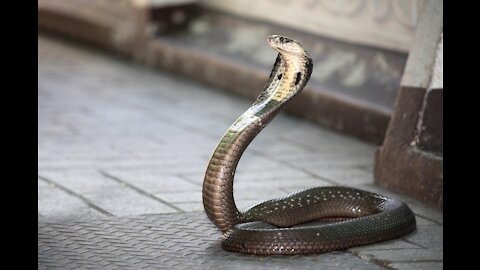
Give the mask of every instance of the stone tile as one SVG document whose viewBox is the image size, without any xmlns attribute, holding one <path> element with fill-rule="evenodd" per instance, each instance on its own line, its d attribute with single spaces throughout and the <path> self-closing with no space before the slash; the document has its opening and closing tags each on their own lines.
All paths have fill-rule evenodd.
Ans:
<svg viewBox="0 0 480 270">
<path fill-rule="evenodd" d="M 132 153 L 134 156 L 138 153 L 149 152 L 163 152 L 162 143 L 153 141 L 146 138 L 140 135 L 136 136 L 117 138 L 108 138 L 104 143 L 112 146 L 113 148 L 121 150 L 128 153 Z M 98 137 L 96 140 L 99 141 Z"/>
<path fill-rule="evenodd" d="M 315 125 L 306 121 L 299 121 L 297 128 L 285 129 L 281 133 L 282 138 L 303 147 L 309 148 L 311 152 L 320 153 L 335 153 L 355 155 L 363 155 L 372 156 L 378 147 L 377 145 L 370 144 L 328 129 L 320 129 Z"/>
<path fill-rule="evenodd" d="M 151 214 L 174 213 L 179 211 L 163 203 L 138 193 L 137 192 L 126 187 L 121 187 L 119 188 L 112 188 L 107 192 L 93 193 L 85 194 L 85 197 L 95 204 L 116 216 L 125 216 L 145 214 Z"/>
<path fill-rule="evenodd" d="M 404 241 L 401 239 L 394 239 L 392 240 L 383 242 L 364 246 L 356 247 L 349 249 L 350 251 L 355 252 L 374 250 L 386 250 L 407 249 L 418 249 L 422 248 L 418 246 Z"/>
<path fill-rule="evenodd" d="M 131 156 L 123 159 L 109 160 L 103 161 L 89 162 L 95 167 L 110 171 L 146 171 L 155 172 L 158 174 L 180 174 L 203 171 L 203 173 L 205 172 L 206 164 L 200 163 L 195 163 L 187 164 L 180 162 L 171 162 L 167 159 L 162 158 L 142 159 L 136 158 Z"/>
<path fill-rule="evenodd" d="M 260 189 L 251 189 L 253 188 L 243 189 L 235 187 L 234 188 L 234 196 L 235 200 L 257 200 L 264 201 L 276 198 L 279 198 L 284 196 L 288 194 L 289 193 L 284 191 L 278 188 L 273 187 Z"/>
<path fill-rule="evenodd" d="M 417 226 L 425 226 L 438 225 L 438 223 L 432 221 L 424 218 L 417 215 L 416 218 Z"/>
<path fill-rule="evenodd" d="M 199 113 L 195 114 L 190 114 L 186 113 L 183 115 L 179 116 L 176 110 L 172 110 L 170 117 L 179 120 L 175 124 L 194 130 L 202 131 L 206 134 L 210 134 L 212 136 L 218 136 L 220 140 L 220 138 L 229 127 L 235 120 L 235 117 L 239 116 L 242 112 L 235 114 L 231 114 L 233 120 L 228 120 L 213 116 L 212 118 L 212 114 L 203 114 Z M 244 111 L 245 110 L 249 107 L 245 107 Z M 162 112 L 163 115 L 166 112 Z M 184 111 L 187 112 L 187 110 Z"/>
<path fill-rule="evenodd" d="M 284 178 L 292 179 L 300 177 L 308 177 L 308 175 L 301 171 L 286 167 L 283 165 L 266 157 L 256 155 L 255 153 L 245 153 L 238 165 L 235 177 L 236 180 L 241 181 L 249 181 L 268 180 Z M 201 184 L 203 181 L 208 162 L 214 149 L 212 147 L 211 152 L 202 157 L 202 161 L 189 168 L 184 167 L 178 170 L 181 176 L 188 179 L 193 182 Z"/>
<path fill-rule="evenodd" d="M 287 192 L 293 192 L 308 188 L 328 185 L 328 183 L 319 179 L 311 178 L 298 178 L 300 179 L 276 180 L 260 181 L 256 182 L 248 181 L 239 181 L 235 182 L 234 187 L 235 192 L 248 192 L 251 190 L 270 190 L 279 189 L 283 190 Z"/>
<path fill-rule="evenodd" d="M 54 137 L 67 136 L 71 136 L 72 134 L 72 130 L 68 126 L 62 125 L 49 125 L 43 126 L 45 125 L 39 125 L 38 128 L 38 133 L 42 136 L 50 136 Z"/>
<path fill-rule="evenodd" d="M 417 231 L 403 238 L 406 240 L 428 249 L 437 250 L 443 250 L 443 226 L 435 225 L 431 226 L 417 226 Z"/>
<path fill-rule="evenodd" d="M 235 200 L 237 207 L 240 211 L 244 211 L 251 207 L 256 205 L 266 200 L 260 199 L 248 199 L 246 200 Z"/>
<path fill-rule="evenodd" d="M 380 194 L 385 194 L 383 195 L 388 196 L 405 202 L 410 203 L 412 200 L 407 197 L 400 194 L 394 193 L 384 188 L 374 184 L 375 183 L 370 183 L 366 184 L 362 184 L 355 187 L 361 189 L 368 191 Z"/>
<path fill-rule="evenodd" d="M 154 170 L 161 171 L 161 170 L 175 174 L 179 174 L 186 173 L 200 169 L 205 170 L 209 161 L 202 157 L 201 157 L 199 153 L 183 153 L 183 156 L 179 154 L 170 156 L 162 155 L 169 152 L 163 151 L 161 153 L 153 154 L 153 152 L 151 156 L 146 156 L 141 153 L 136 152 L 135 155 L 140 156 L 134 160 L 138 163 L 145 164 L 144 166 L 151 166 Z"/>
<path fill-rule="evenodd" d="M 374 165 L 373 164 L 369 165 L 361 165 L 357 167 L 361 170 L 365 170 L 363 171 L 369 172 L 373 174 L 374 172 Z"/>
<path fill-rule="evenodd" d="M 439 224 L 443 224 L 443 212 L 437 209 L 425 206 L 420 204 L 421 203 L 415 202 L 410 200 L 408 204 L 414 213 L 418 215 L 431 221 L 433 221 Z"/>
<path fill-rule="evenodd" d="M 316 187 L 329 186 L 333 185 L 332 184 L 323 180 L 314 178 L 308 178 L 304 180 L 300 179 L 297 179 L 288 183 L 286 183 L 280 187 L 280 189 L 288 193 L 296 192 L 301 190 Z M 307 180 L 310 179 L 312 180 Z"/>
<path fill-rule="evenodd" d="M 38 179 L 38 182 L 37 187 L 40 188 L 45 188 L 54 187 L 54 185 L 52 185 L 40 179 Z"/>
<path fill-rule="evenodd" d="M 169 192 L 155 193 L 154 195 L 159 198 L 168 202 L 173 203 L 197 203 L 202 204 L 202 195 L 201 190 L 196 190 L 196 191 L 174 192 Z"/>
<path fill-rule="evenodd" d="M 244 172 L 257 171 L 269 169 L 273 169 L 284 168 L 286 164 L 283 164 L 271 158 L 261 155 L 257 152 L 253 151 L 248 151 L 248 148 L 242 156 L 241 160 L 240 160 L 237 168 L 237 172 L 244 171 Z M 213 148 L 212 151 L 213 153 Z"/>
<path fill-rule="evenodd" d="M 102 217 L 105 216 L 103 214 L 91 208 L 79 199 L 57 188 L 48 186 L 49 187 L 38 187 L 38 213 L 42 220 L 46 220 L 59 222 L 69 220 L 84 220 Z"/>
<path fill-rule="evenodd" d="M 185 191 L 196 191 L 201 192 L 201 187 L 185 180 L 175 175 L 169 174 L 157 174 L 147 171 L 127 171 L 111 170 L 107 170 L 106 173 L 112 176 L 130 184 L 143 190 L 150 194 L 159 193 L 163 193 Z"/>
<path fill-rule="evenodd" d="M 266 168 L 264 169 L 256 169 L 248 170 L 242 167 L 237 168 L 237 172 L 235 174 L 235 179 L 243 181 L 259 181 L 278 180 L 282 179 L 283 180 L 288 180 L 295 181 L 295 179 L 299 179 L 311 177 L 312 176 L 303 171 L 289 167 L 282 166 L 284 167 L 273 168 L 271 169 Z"/>
<path fill-rule="evenodd" d="M 78 162 L 79 163 L 88 163 L 108 164 L 113 161 L 125 159 L 125 153 L 110 149 L 102 148 L 100 147 L 96 148 L 92 146 L 78 144 L 76 145 L 73 144 L 67 147 L 49 146 L 44 146 L 40 145 L 39 148 L 38 161 L 39 167 L 47 167 L 53 163 L 58 162 L 60 166 L 67 166 L 72 163 Z"/>
<path fill-rule="evenodd" d="M 81 194 L 90 193 L 97 193 L 108 192 L 112 188 L 117 188 L 121 186 L 118 183 L 112 180 L 107 178 L 97 171 L 90 169 L 86 169 L 80 172 L 76 171 L 40 171 L 39 175 L 46 178 L 67 188 Z"/>
<path fill-rule="evenodd" d="M 367 261 L 347 252 L 331 252 L 323 254 L 306 256 L 248 256 L 222 250 L 220 246 L 221 232 L 211 224 L 203 212 L 196 212 L 164 215 L 145 215 L 133 217 L 117 217 L 89 222 L 64 224 L 39 224 L 38 229 L 39 265 L 46 269 L 55 268 L 83 268 L 102 269 L 106 267 L 102 264 L 106 262 L 116 269 L 136 269 L 143 265 L 146 269 L 156 268 L 181 269 L 327 269 L 377 270 L 385 268 Z"/>
<path fill-rule="evenodd" d="M 328 152 L 323 152 L 321 153 L 315 153 L 303 154 L 293 153 L 288 155 L 280 156 L 282 155 L 276 156 L 276 160 L 277 159 L 307 170 L 314 168 L 320 169 L 321 168 L 337 168 L 342 167 L 348 169 L 354 167 L 370 165 L 373 161 L 373 156 L 365 155 L 364 154 L 354 155 L 350 153 Z"/>
<path fill-rule="evenodd" d="M 61 159 L 41 160 L 38 161 L 38 170 L 41 171 L 81 171 L 86 170 L 97 167 L 102 163 L 92 160 L 87 160 L 67 159 L 59 158 Z"/>
<path fill-rule="evenodd" d="M 266 133 L 264 137 L 263 131 L 264 132 L 269 129 L 263 129 L 261 136 L 260 135 L 253 141 L 249 147 L 249 149 L 253 149 L 256 151 L 264 153 L 266 155 L 271 155 L 276 156 L 276 155 L 299 154 L 307 154 L 313 152 L 309 147 L 285 140 L 277 134 L 270 134 L 273 132 Z"/>
<path fill-rule="evenodd" d="M 325 168 L 319 167 L 310 167 L 305 169 L 321 177 L 332 181 L 339 185 L 346 186 L 357 186 L 365 184 L 373 183 L 373 174 L 369 172 L 362 170 L 354 168 L 336 167 Z"/>
<path fill-rule="evenodd" d="M 364 250 L 357 253 L 358 256 L 364 259 L 369 260 L 373 259 L 390 262 L 401 262 L 424 261 L 439 261 L 443 260 L 443 250 L 416 249 L 396 249 L 392 250 Z"/>
<path fill-rule="evenodd" d="M 196 168 L 196 171 L 193 171 L 185 173 L 180 174 L 179 176 L 184 179 L 192 183 L 194 183 L 200 186 L 202 185 L 204 179 L 206 168 L 206 167 L 202 169 L 200 168 Z"/>
<path fill-rule="evenodd" d="M 165 151 L 164 147 L 161 151 L 137 151 L 130 153 L 133 155 L 140 161 L 157 160 L 162 160 L 167 161 L 171 164 L 186 164 L 190 165 L 197 164 L 204 164 L 205 169 L 209 160 L 205 157 L 206 153 L 203 151 L 188 151 L 188 149 L 180 149 L 176 151 Z"/>
<path fill-rule="evenodd" d="M 398 263 L 392 263 L 387 266 L 391 267 L 392 269 L 403 270 L 442 270 L 443 268 L 443 262 L 400 262 Z"/>
<path fill-rule="evenodd" d="M 200 202 L 196 202 L 194 203 L 173 203 L 175 206 L 181 209 L 186 212 L 204 211 L 204 208 L 202 203 Z"/>
</svg>

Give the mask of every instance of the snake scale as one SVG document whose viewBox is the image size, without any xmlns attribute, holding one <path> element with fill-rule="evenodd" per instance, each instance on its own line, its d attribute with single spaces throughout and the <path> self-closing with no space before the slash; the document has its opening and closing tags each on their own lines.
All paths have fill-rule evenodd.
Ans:
<svg viewBox="0 0 480 270">
<path fill-rule="evenodd" d="M 204 208 L 208 217 L 223 233 L 222 248 L 229 251 L 251 254 L 266 255 L 282 254 L 287 255 L 317 253 L 347 249 L 354 246 L 364 245 L 387 240 L 403 236 L 415 230 L 416 226 L 415 216 L 405 203 L 385 196 L 349 187 L 331 186 L 313 188 L 294 193 L 282 198 L 269 200 L 240 213 L 235 204 L 233 193 L 233 183 L 236 167 L 244 151 L 257 134 L 268 124 L 286 103 L 303 89 L 310 77 L 313 67 L 312 60 L 301 44 L 290 38 L 273 34 L 267 40 L 270 46 L 279 53 L 265 88 L 254 103 L 229 128 L 214 151 L 206 170 L 202 191 Z"/>
</svg>

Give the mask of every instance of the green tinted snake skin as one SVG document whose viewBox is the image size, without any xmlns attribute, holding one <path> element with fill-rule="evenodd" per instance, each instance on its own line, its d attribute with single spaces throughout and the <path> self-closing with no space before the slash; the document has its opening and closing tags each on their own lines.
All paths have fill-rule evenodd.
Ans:
<svg viewBox="0 0 480 270">
<path fill-rule="evenodd" d="M 287 255 L 317 253 L 347 249 L 354 246 L 364 245 L 387 240 L 403 236 L 415 230 L 416 224 L 415 216 L 405 203 L 380 195 L 348 187 L 318 187 L 291 194 L 283 198 L 270 200 L 259 204 L 243 212 L 239 211 L 235 204 L 233 194 L 233 183 L 236 167 L 244 151 L 257 134 L 265 127 L 286 103 L 303 89 L 310 77 L 313 67 L 311 58 L 301 45 L 295 40 L 281 36 L 273 35 L 268 38 L 269 45 L 277 51 L 278 55 L 269 79 L 265 88 L 253 105 L 249 108 L 235 121 L 222 138 L 214 152 L 208 165 L 203 184 L 203 202 L 205 211 L 208 217 L 223 233 L 222 248 L 228 251 L 264 255 L 283 254 Z"/>
</svg>

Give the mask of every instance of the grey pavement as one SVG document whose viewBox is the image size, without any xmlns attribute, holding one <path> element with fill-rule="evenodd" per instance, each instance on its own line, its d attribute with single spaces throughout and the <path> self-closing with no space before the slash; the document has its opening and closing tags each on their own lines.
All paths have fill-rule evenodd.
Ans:
<svg viewBox="0 0 480 270">
<path fill-rule="evenodd" d="M 443 212 L 424 206 L 413 200 L 385 190 L 373 184 L 373 159 L 376 146 L 324 129 L 305 120 L 281 113 L 252 143 L 240 161 L 236 175 L 235 198 L 240 208 L 308 187 L 327 185 L 346 185 L 386 194 L 406 201 L 417 215 L 418 231 L 400 239 L 338 252 L 309 256 L 279 257 L 255 257 L 224 252 L 220 247 L 220 233 L 206 219 L 201 200 L 201 186 L 206 165 L 219 139 L 234 120 L 252 103 L 248 100 L 171 74 L 164 73 L 85 47 L 41 35 L 38 40 L 38 199 L 39 269 L 69 268 L 98 269 L 114 268 L 119 269 L 188 269 L 223 268 L 264 269 L 443 269 Z"/>
</svg>

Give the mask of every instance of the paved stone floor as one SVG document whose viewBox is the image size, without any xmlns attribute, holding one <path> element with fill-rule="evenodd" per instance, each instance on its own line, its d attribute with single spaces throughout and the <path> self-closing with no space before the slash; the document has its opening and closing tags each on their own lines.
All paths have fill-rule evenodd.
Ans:
<svg viewBox="0 0 480 270">
<path fill-rule="evenodd" d="M 255 257 L 224 252 L 219 245 L 220 233 L 207 221 L 201 202 L 201 184 L 207 162 L 217 142 L 231 123 L 250 105 L 249 101 L 174 75 L 161 73 L 103 53 L 67 42 L 40 35 L 38 41 L 38 263 L 39 269 L 68 268 L 97 269 L 113 268 L 120 269 L 154 268 L 185 269 L 225 268 L 258 269 L 443 269 L 443 213 L 423 206 L 415 201 L 386 191 L 372 184 L 373 155 L 377 147 L 333 132 L 292 116 L 281 114 L 255 139 L 242 158 L 236 175 L 235 198 L 240 208 L 307 187 L 327 185 L 347 185 L 387 194 L 405 200 L 417 215 L 418 230 L 414 233 L 399 240 L 320 255 L 285 257 Z"/>
</svg>

